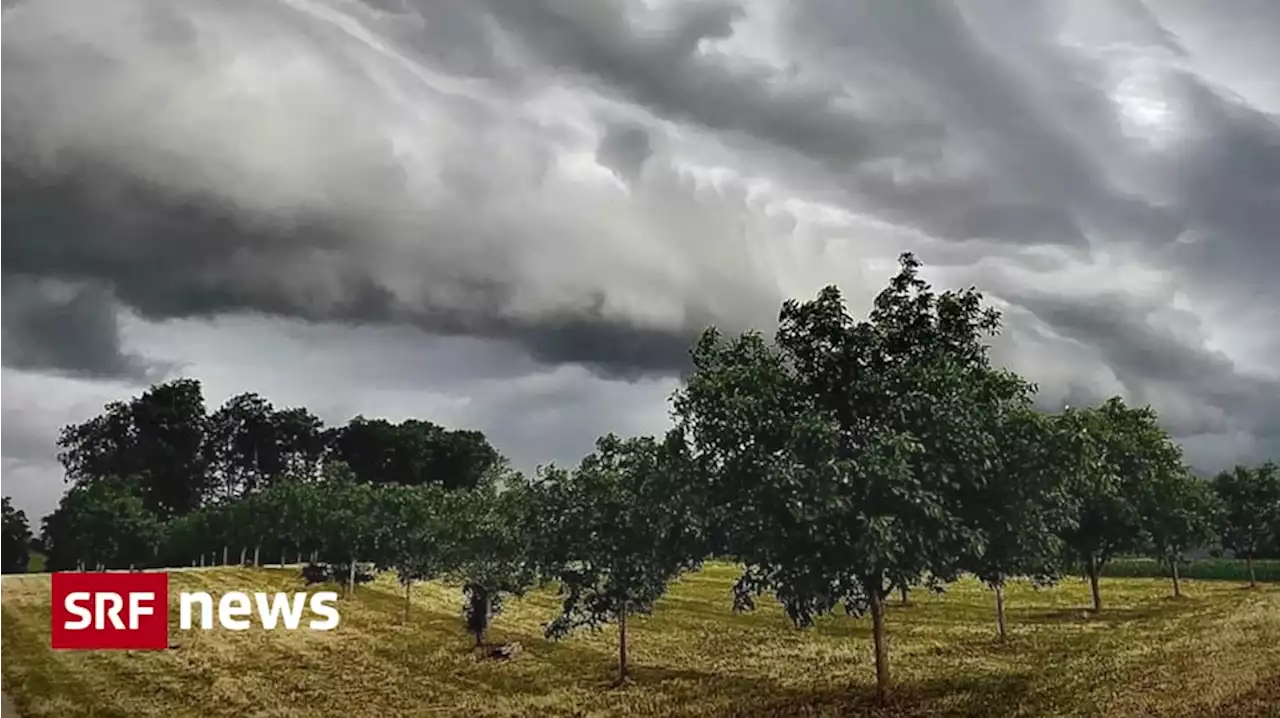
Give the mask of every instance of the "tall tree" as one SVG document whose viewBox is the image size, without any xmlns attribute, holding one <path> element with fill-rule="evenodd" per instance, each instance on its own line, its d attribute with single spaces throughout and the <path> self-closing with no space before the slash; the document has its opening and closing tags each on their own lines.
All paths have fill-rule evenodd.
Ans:
<svg viewBox="0 0 1280 718">
<path fill-rule="evenodd" d="M 1068 556 L 1082 567 L 1090 582 L 1093 610 L 1099 612 L 1102 608 L 1100 581 L 1102 569 L 1117 553 L 1141 550 L 1147 539 L 1142 513 L 1144 496 L 1154 484 L 1183 471 L 1180 449 L 1159 425 L 1155 412 L 1149 407 L 1130 408 L 1119 397 L 1113 397 L 1100 406 L 1081 411 L 1067 410 L 1063 420 L 1075 426 L 1097 458 L 1074 485 L 1079 513 L 1072 527 L 1063 536 Z"/>
<path fill-rule="evenodd" d="M 1187 552 L 1204 546 L 1211 540 L 1218 523 L 1217 501 L 1210 484 L 1196 476 L 1188 468 L 1180 472 L 1172 471 L 1158 475 L 1144 489 L 1141 520 L 1152 551 L 1169 568 L 1174 597 L 1182 597 L 1179 570 Z"/>
<path fill-rule="evenodd" d="M 25 512 L 12 506 L 11 497 L 3 496 L 3 545 L 2 549 L 3 565 L 3 573 L 24 573 L 28 570 L 29 556 L 29 548 L 32 538 L 32 534 Z"/>
<path fill-rule="evenodd" d="M 1003 640 L 1007 635 L 1004 593 L 1005 582 L 1012 577 L 1025 576 L 1042 585 L 1056 581 L 1062 573 L 1063 535 L 1070 527 L 1076 511 L 1072 482 L 1088 467 L 1088 451 L 1068 423 L 1022 406 L 1005 416 L 997 429 L 1000 441 L 1000 455 L 983 483 L 966 499 L 964 516 L 984 536 L 971 554 L 963 557 L 963 566 L 991 588 L 995 596 L 998 635 Z"/>
<path fill-rule="evenodd" d="M 394 483 L 410 485 L 435 484 L 451 489 L 472 488 L 478 485 L 488 473 L 501 464 L 503 458 L 489 443 L 481 432 L 466 430 L 450 431 L 429 421 L 410 419 L 397 424 L 383 419 L 368 419 L 359 415 L 331 435 L 334 455 L 348 464 L 360 483 Z"/>
<path fill-rule="evenodd" d="M 265 484 L 281 471 L 280 455 L 273 416 L 275 411 L 270 403 L 256 393 L 246 392 L 232 397 L 210 416 L 207 425 L 207 440 L 204 445 L 204 459 L 210 471 L 210 491 L 213 496 L 222 500 L 232 500 Z"/>
<path fill-rule="evenodd" d="M 318 478 L 327 447 L 323 421 L 304 407 L 295 407 L 276 411 L 272 417 L 281 465 L 281 469 L 286 476 L 303 480 L 310 480 Z"/>
<path fill-rule="evenodd" d="M 1280 525 L 1280 471 L 1275 463 L 1270 461 L 1253 468 L 1238 465 L 1230 471 L 1221 472 L 1214 480 L 1214 488 L 1222 507 L 1220 532 L 1223 546 L 1246 560 L 1252 588 L 1257 584 L 1253 562 L 1267 542 L 1278 540 L 1273 534 Z"/>
<path fill-rule="evenodd" d="M 689 487 L 686 453 L 680 438 L 672 432 L 663 443 L 649 437 L 622 439 L 610 434 L 597 440 L 596 451 L 584 459 L 571 476 L 553 469 L 542 476 L 546 498 L 541 529 L 545 538 L 545 561 L 562 585 L 563 603 L 561 613 L 545 627 L 548 638 L 560 638 L 583 626 L 595 629 L 616 620 L 619 630 L 619 684 L 629 679 L 627 618 L 635 614 L 650 614 L 656 600 L 664 594 L 670 581 L 700 564 L 705 545 L 690 503 L 685 500 Z"/>
<path fill-rule="evenodd" d="M 204 442 L 206 415 L 200 383 L 193 379 L 178 379 L 153 386 L 127 403 L 116 402 L 106 405 L 103 413 L 83 423 L 65 427 L 58 438 L 59 458 L 65 469 L 68 482 L 80 483 L 125 476 L 136 477 L 140 482 L 143 504 L 163 517 L 182 514 L 198 506 L 205 492 L 206 474 Z"/>
<path fill-rule="evenodd" d="M 899 273 L 877 297 L 868 320 L 855 322 L 847 313 L 838 289 L 827 286 L 813 302 L 785 302 L 774 344 L 751 332 L 725 342 L 714 329 L 707 331 L 693 351 L 694 371 L 675 399 L 675 414 L 694 447 L 710 498 L 712 530 L 747 569 L 735 587 L 735 606 L 751 608 L 753 595 L 773 591 L 797 625 L 810 625 L 815 615 L 842 605 L 852 614 L 871 613 L 878 692 L 883 696 L 889 684 L 884 597 L 891 586 L 922 581 L 935 588 L 959 569 L 956 557 L 968 554 L 981 535 L 960 519 L 964 500 L 995 459 L 999 443 L 993 428 L 1003 404 L 1020 401 L 1028 386 L 1012 375 L 992 369 L 983 339 L 998 330 L 999 314 L 984 307 L 976 290 L 936 294 L 918 275 L 919 261 L 904 253 Z"/>
</svg>

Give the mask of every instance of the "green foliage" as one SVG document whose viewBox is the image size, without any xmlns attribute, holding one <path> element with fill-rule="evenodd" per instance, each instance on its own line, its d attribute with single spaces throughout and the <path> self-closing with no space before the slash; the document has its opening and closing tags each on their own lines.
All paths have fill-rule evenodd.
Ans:
<svg viewBox="0 0 1280 718">
<path fill-rule="evenodd" d="M 1071 422 L 1060 416 L 1045 415 L 1024 406 L 1010 411 L 997 424 L 1000 448 L 995 464 L 983 482 L 977 484 L 961 506 L 965 517 L 983 536 L 975 551 L 962 559 L 965 568 L 989 586 L 998 587 L 1009 577 L 1026 576 L 1043 585 L 1056 581 L 1063 572 L 1064 534 L 1072 528 L 1079 511 L 1077 497 L 1072 490 L 1075 482 L 1087 466 L 1085 449 Z"/>
<path fill-rule="evenodd" d="M 1085 470 L 1074 484 L 1080 513 L 1074 527 L 1064 535 L 1068 556 L 1094 578 L 1105 564 L 1119 553 L 1140 551 L 1149 541 L 1143 511 L 1151 506 L 1146 487 L 1157 482 L 1169 481 L 1185 472 L 1178 447 L 1159 425 L 1155 412 L 1150 407 L 1130 408 L 1119 397 L 1113 397 L 1099 407 L 1065 413 L 1063 420 L 1073 425 L 1083 438 L 1090 454 Z"/>
<path fill-rule="evenodd" d="M 80 562 L 90 569 L 100 564 L 109 569 L 127 568 L 132 564 L 140 567 L 156 565 L 160 550 L 165 542 L 166 525 L 162 519 L 145 504 L 141 482 L 136 479 L 109 478 L 73 486 L 63 497 L 58 508 L 43 521 L 43 540 L 48 550 L 47 565 L 50 570 L 71 570 Z"/>
<path fill-rule="evenodd" d="M 522 596 L 538 579 L 538 566 L 528 538 L 535 532 L 539 516 L 534 487 L 517 474 L 507 476 L 502 493 L 478 490 L 455 494 L 458 503 L 456 553 L 448 574 L 464 586 L 463 618 L 468 631 L 480 646 L 493 616 L 500 614 L 506 596 Z"/>
<path fill-rule="evenodd" d="M 1220 527 L 1222 546 L 1242 557 L 1257 557 L 1268 543 L 1280 543 L 1280 476 L 1280 470 L 1274 462 L 1267 462 L 1255 468 L 1237 466 L 1232 470 L 1219 473 L 1214 481 L 1214 490 L 1221 504 L 1222 516 Z"/>
<path fill-rule="evenodd" d="M 3 573 L 23 573 L 27 571 L 30 558 L 30 545 L 32 538 L 30 527 L 24 511 L 16 509 L 12 506 L 11 497 L 3 496 L 3 542 L 2 547 Z"/>
<path fill-rule="evenodd" d="M 597 628 L 613 620 L 623 622 L 630 613 L 648 614 L 672 580 L 699 564 L 705 548 L 691 504 L 686 500 L 689 490 L 687 459 L 681 439 L 672 432 L 662 443 L 648 436 L 623 440 L 611 434 L 598 439 L 595 452 L 584 459 L 572 474 L 555 469 L 543 473 L 540 483 L 544 561 L 548 573 L 560 580 L 564 598 L 560 615 L 545 626 L 545 634 L 558 639 L 581 627 Z M 622 675 L 626 670 L 625 649 L 622 656 Z"/>
<path fill-rule="evenodd" d="M 466 430 L 450 431 L 431 422 L 412 419 L 396 424 L 383 419 L 368 419 L 358 416 L 342 427 L 333 431 L 330 439 L 335 457 L 348 465 L 359 481 L 369 483 L 398 483 L 410 485 L 433 483 L 448 489 L 474 488 L 480 484 L 488 472 L 503 460 L 481 432 Z"/>
<path fill-rule="evenodd" d="M 692 445 L 713 507 L 712 532 L 746 568 L 735 589 L 735 606 L 753 607 L 753 596 L 771 590 L 799 626 L 842 604 L 849 613 L 872 612 L 881 689 L 887 681 L 881 605 L 889 586 L 923 581 L 935 588 L 959 572 L 963 557 L 979 554 L 985 533 L 964 517 L 965 500 L 977 495 L 1002 453 L 996 423 L 1005 410 L 1025 404 L 1031 388 L 1014 375 L 992 368 L 983 339 L 999 329 L 998 313 L 982 307 L 981 295 L 972 290 L 935 294 L 918 275 L 919 261 L 904 253 L 899 274 L 879 295 L 867 321 L 852 320 L 836 287 L 826 287 L 811 303 L 786 302 L 773 344 L 752 332 L 724 342 L 713 329 L 694 347 L 694 372 L 675 400 L 675 414 Z"/>
<path fill-rule="evenodd" d="M 59 459 L 66 471 L 66 480 L 79 484 L 125 476 L 137 477 L 140 496 L 147 508 L 163 517 L 180 515 L 196 508 L 201 502 L 207 481 L 203 444 L 206 416 L 200 382 L 192 379 L 179 379 L 154 386 L 128 403 L 114 402 L 106 406 L 104 413 L 81 424 L 64 427 L 58 439 Z"/>
<path fill-rule="evenodd" d="M 1213 539 L 1220 510 L 1218 501 L 1209 483 L 1195 476 L 1188 470 L 1159 473 L 1143 486 L 1141 508 L 1143 530 L 1154 555 L 1165 562 L 1181 562 L 1188 551 L 1204 547 Z"/>
</svg>

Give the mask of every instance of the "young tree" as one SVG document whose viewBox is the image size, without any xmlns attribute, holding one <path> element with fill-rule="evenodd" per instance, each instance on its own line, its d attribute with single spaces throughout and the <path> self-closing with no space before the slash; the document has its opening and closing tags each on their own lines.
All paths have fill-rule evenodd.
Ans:
<svg viewBox="0 0 1280 718">
<path fill-rule="evenodd" d="M 703 542 L 690 504 L 683 500 L 689 489 L 686 455 L 680 438 L 672 432 L 663 443 L 649 437 L 622 440 L 612 434 L 598 439 L 595 452 L 585 458 L 571 476 L 553 469 L 542 475 L 546 499 L 542 504 L 545 563 L 562 584 L 562 613 L 545 627 L 547 638 L 562 638 L 581 626 L 596 629 L 616 619 L 619 629 L 619 684 L 628 680 L 628 645 L 627 618 L 633 614 L 650 614 L 656 600 L 664 594 L 670 581 L 701 564 Z"/>
<path fill-rule="evenodd" d="M 29 546 L 32 540 L 32 535 L 28 521 L 24 511 L 16 509 L 12 506 L 11 497 L 3 496 L 3 573 L 27 573 L 30 554 Z"/>
<path fill-rule="evenodd" d="M 1223 546 L 1246 560 L 1250 579 L 1250 587 L 1258 586 L 1253 562 L 1262 547 L 1270 540 L 1276 540 L 1272 533 L 1280 523 L 1280 471 L 1274 462 L 1267 462 L 1255 468 L 1237 466 L 1232 470 L 1219 473 L 1214 482 L 1214 488 L 1222 507 L 1220 534 Z"/>
<path fill-rule="evenodd" d="M 1025 576 L 1040 584 L 1051 584 L 1061 576 L 1062 535 L 1070 526 L 1074 510 L 1071 482 L 1087 465 L 1087 453 L 1070 426 L 1057 417 L 1045 415 L 1026 407 L 1018 407 L 1005 416 L 997 429 L 1001 448 L 998 458 L 986 478 L 964 502 L 965 517 L 984 537 L 971 554 L 963 557 L 963 566 L 991 588 L 995 596 L 998 634 L 1003 641 L 1007 635 L 1004 588 L 1007 578 Z"/>
<path fill-rule="evenodd" d="M 1074 487 L 1079 512 L 1072 526 L 1063 536 L 1068 555 L 1083 568 L 1090 582 L 1093 610 L 1101 611 L 1100 577 L 1103 567 L 1119 552 L 1140 550 L 1148 540 L 1142 515 L 1143 499 L 1153 485 L 1183 471 L 1180 449 L 1159 425 L 1156 414 L 1150 407 L 1130 408 L 1117 396 L 1098 407 L 1078 412 L 1066 411 L 1063 420 L 1075 424 L 1096 456 Z"/>
<path fill-rule="evenodd" d="M 751 332 L 726 342 L 711 328 L 693 351 L 694 370 L 675 400 L 675 414 L 690 441 L 707 491 L 712 530 L 747 569 L 735 587 L 735 607 L 751 608 L 753 596 L 772 590 L 798 626 L 842 604 L 852 614 L 871 613 L 878 693 L 883 696 L 889 684 L 884 598 L 892 585 L 920 581 L 936 590 L 958 570 L 957 557 L 969 554 L 981 535 L 960 519 L 964 501 L 995 459 L 998 447 L 995 425 L 1003 405 L 1020 401 L 1027 388 L 1023 382 L 991 367 L 983 339 L 999 328 L 998 313 L 982 307 L 981 295 L 973 290 L 936 295 L 918 275 L 919 261 L 904 253 L 900 272 L 877 298 L 868 321 L 855 322 L 846 312 L 838 289 L 828 286 L 813 302 L 784 304 L 774 344 Z"/>
<path fill-rule="evenodd" d="M 1217 523 L 1217 501 L 1209 483 L 1197 477 L 1188 469 L 1178 472 L 1169 472 L 1157 476 L 1145 489 L 1141 521 L 1152 550 L 1159 559 L 1169 567 L 1174 598 L 1181 598 L 1179 568 L 1187 551 L 1204 546 L 1212 539 Z"/>
<path fill-rule="evenodd" d="M 459 515 L 461 501 L 439 487 L 432 485 L 415 486 L 389 485 L 378 488 L 377 505 L 371 525 L 374 547 L 372 551 L 376 566 L 383 570 L 394 570 L 405 593 L 403 621 L 408 622 L 414 581 L 430 581 L 442 576 L 457 563 L 456 552 L 458 524 L 465 519 Z"/>
<path fill-rule="evenodd" d="M 476 647 L 481 647 L 492 618 L 500 613 L 506 596 L 521 596 L 537 579 L 537 568 L 528 538 L 535 530 L 537 505 L 532 488 L 518 476 L 509 476 L 502 492 L 471 490 L 457 493 L 461 506 L 457 513 L 456 562 L 448 573 L 464 586 L 463 616 L 468 632 L 474 637 Z"/>
</svg>

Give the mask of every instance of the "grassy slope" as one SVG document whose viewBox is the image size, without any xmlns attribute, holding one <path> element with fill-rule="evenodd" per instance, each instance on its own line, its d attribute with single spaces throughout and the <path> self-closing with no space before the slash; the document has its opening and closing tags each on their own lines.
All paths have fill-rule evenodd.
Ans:
<svg viewBox="0 0 1280 718">
<path fill-rule="evenodd" d="M 48 576 L 8 577 L 3 582 L 3 686 L 25 717 L 66 716 L 566 715 L 849 715 L 868 711 L 872 678 L 867 620 L 832 615 L 810 631 L 794 631 L 772 601 L 750 615 L 729 611 L 729 588 L 736 575 L 731 566 L 713 565 L 677 584 L 652 617 L 632 621 L 633 686 L 609 688 L 616 652 L 616 630 L 584 633 L 557 644 L 540 639 L 540 623 L 555 613 L 556 596 L 541 592 L 513 604 L 496 619 L 490 640 L 521 640 L 526 651 L 509 664 L 473 659 L 458 617 L 459 592 L 439 585 L 416 586 L 410 626 L 400 625 L 401 597 L 394 582 L 385 577 L 341 603 L 343 623 L 335 632 L 182 632 L 173 630 L 177 650 L 154 652 L 51 652 L 49 646 Z M 972 582 L 961 582 L 940 597 L 913 592 L 911 606 L 892 608 L 889 623 L 892 667 L 899 689 L 884 715 L 1187 715 L 1266 716 L 1280 703 L 1280 584 L 1243 591 L 1238 584 L 1186 581 L 1187 600 L 1172 601 L 1166 581 L 1104 578 L 1104 615 L 1086 615 L 1087 588 L 1077 579 L 1046 592 L 1019 585 L 1008 590 L 1012 636 L 1008 646 L 995 643 L 991 594 Z M 171 590 L 302 590 L 295 570 L 222 569 L 173 574 Z"/>
</svg>

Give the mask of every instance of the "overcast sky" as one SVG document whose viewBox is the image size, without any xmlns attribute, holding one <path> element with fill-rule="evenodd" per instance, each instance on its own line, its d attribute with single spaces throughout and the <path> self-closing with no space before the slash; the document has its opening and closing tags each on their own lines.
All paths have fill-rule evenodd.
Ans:
<svg viewBox="0 0 1280 718">
<path fill-rule="evenodd" d="M 6 0 L 3 21 L 3 491 L 35 519 L 53 508 L 64 487 L 53 446 L 57 430 L 168 376 L 200 378 L 211 407 L 244 390 L 342 422 L 355 413 L 481 429 L 521 467 L 578 460 L 601 432 L 661 432 L 690 341 L 704 326 L 772 328 L 780 302 L 837 282 L 859 313 L 893 273 L 899 252 L 915 251 L 938 287 L 978 286 L 1006 315 L 997 356 L 1041 385 L 1043 405 L 1084 404 L 1114 394 L 1155 406 L 1201 470 L 1280 454 L 1280 124 L 1280 4 L 1274 0 L 979 0 L 900 2 L 888 0 L 449 0 Z"/>
</svg>

